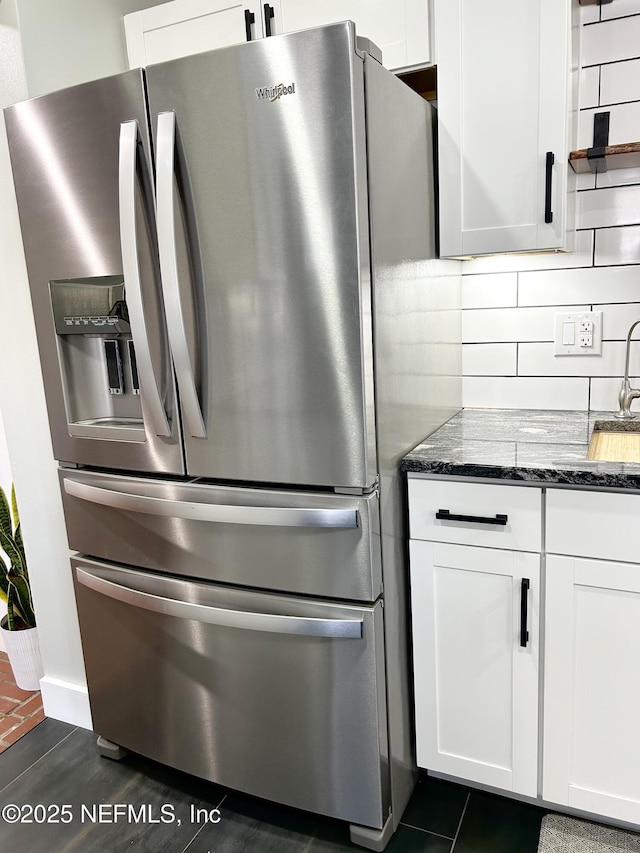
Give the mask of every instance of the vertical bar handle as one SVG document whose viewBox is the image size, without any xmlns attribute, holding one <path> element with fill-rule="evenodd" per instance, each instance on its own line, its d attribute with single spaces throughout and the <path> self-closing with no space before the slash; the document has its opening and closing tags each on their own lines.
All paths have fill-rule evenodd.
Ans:
<svg viewBox="0 0 640 853">
<path fill-rule="evenodd" d="M 265 2 L 263 8 L 265 28 L 265 37 L 269 37 L 273 35 L 271 27 L 271 21 L 274 17 L 275 13 L 274 7 Z"/>
<path fill-rule="evenodd" d="M 529 637 L 529 633 L 527 628 L 528 616 L 528 593 L 530 586 L 530 580 L 524 577 L 521 581 L 520 623 L 520 647 L 526 647 Z"/>
<path fill-rule="evenodd" d="M 553 168 L 555 160 L 554 153 L 550 151 L 546 153 L 545 176 L 545 203 L 544 220 L 547 225 L 553 222 L 552 201 L 552 186 Z"/>
<path fill-rule="evenodd" d="M 172 110 L 158 114 L 157 135 L 156 172 L 157 219 L 160 268 L 168 333 L 186 428 L 192 437 L 203 438 L 207 436 L 189 352 L 180 293 L 175 234 L 174 185 L 176 133 L 175 114 Z"/>
<path fill-rule="evenodd" d="M 255 14 L 247 9 L 244 11 L 245 23 L 246 41 L 249 42 L 252 40 L 252 32 L 251 28 L 255 21 Z"/>
<path fill-rule="evenodd" d="M 121 251 L 127 304 L 132 336 L 136 348 L 138 373 L 143 403 L 143 418 L 147 420 L 152 431 L 161 436 L 170 437 L 171 430 L 163 403 L 155 373 L 150 349 L 148 332 L 143 307 L 141 283 L 137 247 L 136 204 L 136 172 L 139 138 L 137 121 L 133 120 L 121 123 L 119 141 L 119 211 Z"/>
</svg>

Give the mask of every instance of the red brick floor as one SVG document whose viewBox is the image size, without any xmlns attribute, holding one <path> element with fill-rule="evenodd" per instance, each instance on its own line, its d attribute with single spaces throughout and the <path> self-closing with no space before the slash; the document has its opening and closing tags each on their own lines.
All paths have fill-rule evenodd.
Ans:
<svg viewBox="0 0 640 853">
<path fill-rule="evenodd" d="M 0 651 L 0 753 L 41 722 L 45 718 L 40 692 L 31 692 L 22 690 L 16 686 L 11 668 L 6 653 Z"/>
</svg>

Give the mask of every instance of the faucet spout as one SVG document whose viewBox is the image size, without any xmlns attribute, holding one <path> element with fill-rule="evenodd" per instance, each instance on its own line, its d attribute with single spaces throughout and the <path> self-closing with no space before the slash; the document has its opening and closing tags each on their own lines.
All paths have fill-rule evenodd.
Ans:
<svg viewBox="0 0 640 853">
<path fill-rule="evenodd" d="M 626 344 L 625 367 L 624 376 L 618 396 L 619 406 L 619 410 L 615 416 L 621 419 L 632 419 L 636 417 L 630 410 L 630 405 L 633 400 L 640 397 L 640 389 L 632 389 L 630 383 L 629 376 L 630 347 L 633 330 L 640 324 L 640 320 L 636 320 L 630 327 L 627 335 Z"/>
</svg>

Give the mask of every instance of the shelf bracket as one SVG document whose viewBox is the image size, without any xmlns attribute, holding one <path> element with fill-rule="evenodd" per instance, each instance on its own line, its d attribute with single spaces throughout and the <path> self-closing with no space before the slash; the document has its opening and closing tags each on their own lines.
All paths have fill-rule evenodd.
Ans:
<svg viewBox="0 0 640 853">
<path fill-rule="evenodd" d="M 605 150 L 609 143 L 610 111 L 595 113 L 594 121 L 593 147 L 589 148 L 587 152 L 587 159 L 590 171 L 595 174 L 606 172 L 607 168 L 605 154 Z"/>
</svg>

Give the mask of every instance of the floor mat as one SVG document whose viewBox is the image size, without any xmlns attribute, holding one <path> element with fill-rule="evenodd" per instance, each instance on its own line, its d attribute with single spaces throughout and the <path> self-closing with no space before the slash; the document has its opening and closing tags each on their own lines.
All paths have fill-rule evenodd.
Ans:
<svg viewBox="0 0 640 853">
<path fill-rule="evenodd" d="M 538 849 L 538 853 L 640 853 L 640 835 L 615 828 L 580 820 L 557 814 L 549 814 L 543 818 Z"/>
</svg>

